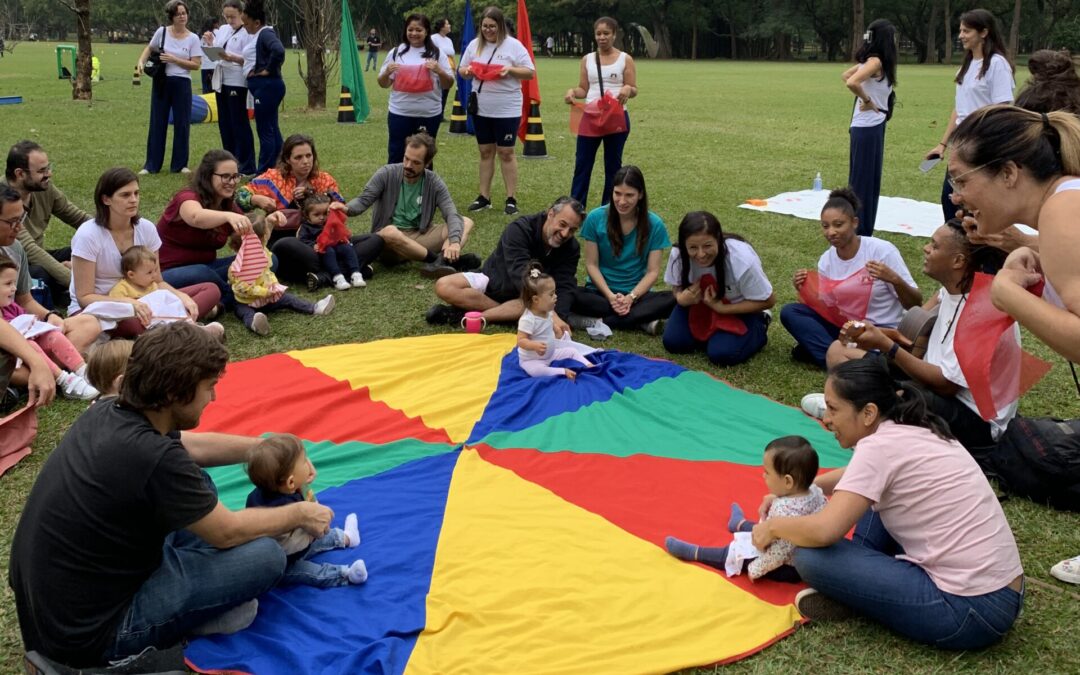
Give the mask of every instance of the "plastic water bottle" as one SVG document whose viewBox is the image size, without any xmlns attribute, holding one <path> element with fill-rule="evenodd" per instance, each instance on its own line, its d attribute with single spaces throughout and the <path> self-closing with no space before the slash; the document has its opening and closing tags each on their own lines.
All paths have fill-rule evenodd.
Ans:
<svg viewBox="0 0 1080 675">
<path fill-rule="evenodd" d="M 813 181 L 812 187 L 813 191 L 822 191 L 822 180 L 821 173 L 818 171 Z"/>
</svg>

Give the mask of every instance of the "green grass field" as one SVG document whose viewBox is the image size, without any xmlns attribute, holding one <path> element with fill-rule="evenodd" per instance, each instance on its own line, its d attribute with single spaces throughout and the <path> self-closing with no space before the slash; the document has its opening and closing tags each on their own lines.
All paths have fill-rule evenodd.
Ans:
<svg viewBox="0 0 1080 675">
<path fill-rule="evenodd" d="M 795 268 L 812 266 L 825 246 L 816 223 L 737 209 L 742 200 L 808 187 L 819 170 L 827 187 L 846 181 L 851 98 L 840 81 L 843 64 L 814 64 L 654 62 L 638 61 L 640 97 L 631 102 L 632 130 L 623 161 L 641 166 L 648 181 L 652 208 L 665 220 L 673 241 L 681 215 L 690 210 L 712 210 L 727 228 L 755 244 L 782 304 L 796 297 L 789 280 Z M 953 654 L 916 646 L 864 621 L 809 627 L 746 660 L 724 668 L 725 672 L 864 672 L 903 669 L 909 672 L 1080 672 L 1075 630 L 1080 624 L 1080 594 L 1048 576 L 1049 565 L 1080 552 L 1080 529 L 1075 515 L 1058 513 L 1024 500 L 1010 499 L 1005 504 L 1030 579 L 1024 614 L 1003 643 L 980 653 Z M 23 44 L 0 61 L 0 96 L 22 95 L 22 105 L 0 106 L 0 148 L 27 137 L 43 144 L 56 168 L 53 180 L 77 203 L 90 210 L 95 181 L 103 169 L 117 164 L 138 170 L 144 160 L 149 86 L 131 86 L 132 67 L 141 46 L 98 44 L 104 80 L 94 85 L 94 104 L 71 101 L 69 83 L 56 78 L 53 44 Z M 435 299 L 430 283 L 408 268 L 381 270 L 368 288 L 338 294 L 338 309 L 330 319 L 311 322 L 296 315 L 274 315 L 272 337 L 258 339 L 231 316 L 226 319 L 231 357 L 240 360 L 288 349 L 432 333 L 422 316 Z M 883 194 L 937 202 L 943 167 L 926 177 L 916 169 L 924 153 L 939 140 L 953 103 L 952 68 L 904 65 L 899 72 L 899 106 L 888 130 Z M 285 134 L 302 131 L 316 137 L 323 167 L 335 176 L 347 197 L 355 196 L 386 155 L 386 94 L 367 73 L 372 112 L 366 125 L 336 124 L 336 85 L 327 111 L 305 112 L 306 94 L 297 75 L 297 52 L 289 52 L 285 69 L 289 89 L 280 123 Z M 0 654 L 0 673 L 18 671 L 21 646 L 12 598 L 6 583 L 9 545 L 22 505 L 45 457 L 84 406 L 62 400 L 42 412 L 35 452 L 0 480 Z M 577 79 L 577 61 L 543 58 L 539 64 L 548 159 L 521 159 L 518 198 L 523 212 L 539 211 L 570 188 L 574 149 L 561 96 Z M 717 370 L 702 355 L 674 358 L 687 367 L 705 370 L 741 387 L 795 406 L 804 393 L 822 389 L 822 373 L 789 361 L 790 337 L 776 321 L 767 348 L 746 365 Z M 473 138 L 449 135 L 443 125 L 436 164 L 462 209 L 475 195 L 477 154 Z M 1066 364 L 1054 356 L 1054 369 L 1021 403 L 1023 414 L 1077 417 L 1080 407 Z M 183 177 L 163 174 L 142 180 L 142 215 L 155 221 Z M 509 218 L 494 210 L 480 213 L 469 249 L 484 256 L 491 251 Z M 901 250 L 925 294 L 937 289 L 921 272 L 921 239 L 886 234 Z M 657 357 L 667 357 L 658 338 L 622 333 L 604 345 Z M 193 126 L 190 163 L 220 142 L 216 124 Z M 56 223 L 48 232 L 49 246 L 65 245 L 73 230 Z M 597 204 L 602 165 L 593 179 L 592 206 Z M 492 200 L 501 205 L 504 194 L 497 175 Z M 1049 352 L 1029 338 L 1027 347 L 1049 359 Z M 363 218 L 351 226 L 367 229 Z"/>
</svg>

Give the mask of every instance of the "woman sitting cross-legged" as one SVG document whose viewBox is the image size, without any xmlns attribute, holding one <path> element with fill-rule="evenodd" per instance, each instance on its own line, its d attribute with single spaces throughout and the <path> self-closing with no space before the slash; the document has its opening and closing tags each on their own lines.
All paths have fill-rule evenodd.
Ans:
<svg viewBox="0 0 1080 675">
<path fill-rule="evenodd" d="M 584 221 L 581 234 L 585 242 L 585 260 L 588 279 L 584 287 L 575 292 L 571 325 L 592 329 L 598 319 L 611 328 L 619 329 L 641 327 L 651 334 L 657 335 L 660 321 L 670 314 L 675 302 L 671 292 L 650 290 L 659 278 L 662 252 L 672 246 L 663 221 L 649 209 L 644 176 L 636 166 L 626 165 L 615 173 L 612 202 L 591 211 Z"/>
<path fill-rule="evenodd" d="M 700 211 L 686 214 L 679 226 L 678 246 L 672 250 L 664 280 L 673 287 L 676 303 L 663 334 L 663 345 L 671 353 L 685 353 L 703 348 L 713 364 L 728 366 L 745 362 L 765 346 L 770 318 L 766 311 L 776 303 L 773 288 L 763 270 L 758 255 L 750 244 L 737 235 L 725 234 L 717 218 L 711 213 Z"/>
<path fill-rule="evenodd" d="M 831 499 L 822 511 L 809 516 L 769 518 L 753 527 L 753 544 L 761 550 L 779 538 L 796 544 L 793 565 L 809 587 L 796 596 L 796 607 L 810 621 L 826 621 L 860 615 L 878 622 L 908 639 L 944 649 L 967 650 L 984 648 L 1001 640 L 1019 615 L 1023 603 L 1024 579 L 1017 545 L 1000 504 L 976 462 L 951 435 L 942 419 L 928 411 L 919 391 L 907 384 L 898 385 L 879 361 L 864 359 L 839 364 L 830 374 L 825 385 L 826 409 L 824 422 L 844 448 L 855 448 L 849 466 L 819 476 L 815 482 Z M 853 539 L 844 538 L 854 525 Z"/>
</svg>

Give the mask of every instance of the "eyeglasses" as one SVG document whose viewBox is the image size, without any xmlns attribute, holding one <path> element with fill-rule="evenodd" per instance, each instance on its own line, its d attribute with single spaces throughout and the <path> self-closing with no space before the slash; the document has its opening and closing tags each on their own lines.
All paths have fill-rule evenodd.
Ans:
<svg viewBox="0 0 1080 675">
<path fill-rule="evenodd" d="M 240 180 L 242 175 L 238 173 L 214 173 L 213 175 L 219 178 L 225 183 L 234 183 Z"/>
<path fill-rule="evenodd" d="M 966 171 L 959 175 L 954 177 L 947 174 L 946 180 L 954 193 L 962 193 L 966 181 L 962 181 L 961 179 L 970 174 L 976 172 L 989 166 L 999 160 L 993 160 Z"/>
<path fill-rule="evenodd" d="M 37 173 L 43 176 L 53 173 L 54 165 L 51 163 L 45 166 L 40 168 L 33 171 L 33 173 Z"/>
<path fill-rule="evenodd" d="M 5 224 L 12 228 L 15 228 L 23 224 L 29 211 L 24 210 L 22 214 L 19 217 L 11 219 L 4 219 L 0 218 L 0 222 Z"/>
</svg>

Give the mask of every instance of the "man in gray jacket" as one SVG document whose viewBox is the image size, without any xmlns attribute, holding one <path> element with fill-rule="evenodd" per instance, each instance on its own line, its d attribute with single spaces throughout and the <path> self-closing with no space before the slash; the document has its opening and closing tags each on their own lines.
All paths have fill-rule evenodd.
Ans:
<svg viewBox="0 0 1080 675">
<path fill-rule="evenodd" d="M 390 264 L 406 261 L 422 261 L 421 275 L 431 278 L 438 278 L 465 269 L 479 268 L 480 259 L 474 255 L 461 253 L 475 222 L 459 214 L 444 181 L 428 167 L 436 154 L 435 142 L 428 134 L 421 132 L 407 138 L 403 162 L 381 166 L 368 182 L 360 195 L 346 204 L 334 203 L 331 208 L 343 210 L 351 217 L 359 216 L 373 206 L 372 232 L 380 236 L 386 245 L 380 259 Z M 436 205 L 446 223 L 433 223 Z"/>
</svg>

